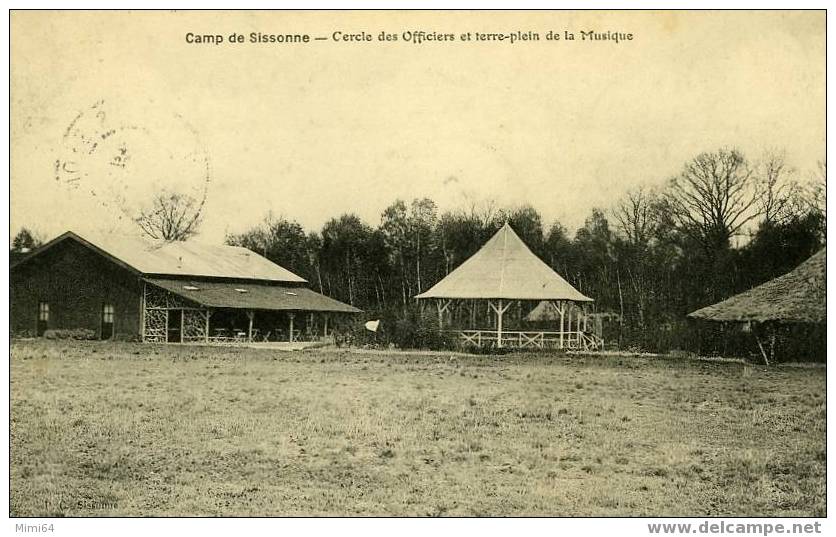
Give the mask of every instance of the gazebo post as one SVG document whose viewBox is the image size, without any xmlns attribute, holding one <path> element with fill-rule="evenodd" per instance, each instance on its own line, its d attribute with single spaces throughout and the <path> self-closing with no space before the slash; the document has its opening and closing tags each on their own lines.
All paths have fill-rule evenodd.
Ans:
<svg viewBox="0 0 836 537">
<path fill-rule="evenodd" d="M 246 312 L 248 319 L 248 342 L 252 342 L 253 325 L 254 315 L 254 311 L 252 310 L 247 310 Z"/>
<path fill-rule="evenodd" d="M 308 320 L 306 324 L 306 333 L 309 341 L 312 339 L 314 319 L 314 313 L 310 312 L 308 316 Z"/>
<path fill-rule="evenodd" d="M 557 301 L 558 306 L 557 306 L 560 317 L 560 331 L 559 348 L 562 349 L 564 348 L 564 320 L 565 306 L 562 301 Z"/>
<path fill-rule="evenodd" d="M 567 315 L 568 313 L 567 326 L 567 346 L 571 347 L 572 339 L 572 329 L 573 313 L 573 309 L 568 308 Z"/>
<path fill-rule="evenodd" d="M 140 296 L 140 309 L 139 313 L 140 317 L 140 341 L 145 343 L 145 335 L 146 313 L 146 302 L 147 284 L 143 283 L 142 292 Z"/>
<path fill-rule="evenodd" d="M 497 317 L 497 347 L 500 348 L 502 347 L 502 335 L 503 307 L 503 302 L 501 298 L 498 302 Z"/>
<path fill-rule="evenodd" d="M 207 309 L 205 312 L 205 329 L 204 340 L 207 344 L 209 342 L 210 332 L 210 318 L 212 314 L 212 310 Z"/>
<path fill-rule="evenodd" d="M 497 347 L 500 348 L 502 347 L 502 326 L 503 315 L 506 310 L 513 304 L 513 301 L 503 306 L 503 300 L 499 298 L 496 307 L 491 300 L 488 301 L 489 307 L 496 313 L 497 317 Z"/>
<path fill-rule="evenodd" d="M 288 313 L 289 319 L 289 342 L 293 342 L 294 319 L 295 314 L 292 312 Z"/>
<path fill-rule="evenodd" d="M 443 329 L 443 315 L 450 305 L 452 300 L 448 300 L 445 302 L 441 299 L 437 299 L 436 303 L 438 312 L 439 328 L 440 333 Z"/>
</svg>

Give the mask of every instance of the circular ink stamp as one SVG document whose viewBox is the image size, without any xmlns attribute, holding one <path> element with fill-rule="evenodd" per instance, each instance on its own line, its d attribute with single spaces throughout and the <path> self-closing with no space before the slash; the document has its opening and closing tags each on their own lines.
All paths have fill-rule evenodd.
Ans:
<svg viewBox="0 0 836 537">
<path fill-rule="evenodd" d="M 155 197 L 162 195 L 177 195 L 191 200 L 190 210 L 200 214 L 208 195 L 212 172 L 208 153 L 196 129 L 179 114 L 161 112 L 157 110 L 130 113 L 118 110 L 104 100 L 100 100 L 78 112 L 62 134 L 59 156 L 54 163 L 54 179 L 60 187 L 89 196 L 117 220 L 133 222 L 142 214 L 151 209 Z"/>
</svg>

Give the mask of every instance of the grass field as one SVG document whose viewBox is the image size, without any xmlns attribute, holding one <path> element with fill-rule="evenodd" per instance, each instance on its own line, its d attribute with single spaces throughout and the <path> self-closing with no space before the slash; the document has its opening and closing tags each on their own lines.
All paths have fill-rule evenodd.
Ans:
<svg viewBox="0 0 836 537">
<path fill-rule="evenodd" d="M 825 372 L 824 368 L 764 367 L 668 358 L 520 355 L 493 357 L 316 350 L 293 352 L 129 344 L 21 341 L 11 344 L 11 515 L 206 515 L 825 515 Z"/>
</svg>

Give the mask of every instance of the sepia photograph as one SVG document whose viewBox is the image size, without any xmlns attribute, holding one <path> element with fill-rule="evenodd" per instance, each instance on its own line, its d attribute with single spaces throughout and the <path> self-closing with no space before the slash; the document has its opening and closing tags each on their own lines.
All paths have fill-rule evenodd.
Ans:
<svg viewBox="0 0 836 537">
<path fill-rule="evenodd" d="M 13 10 L 9 11 L 9 514 L 17 533 L 46 532 L 38 521 L 68 518 L 257 517 L 462 517 L 643 518 L 639 534 L 821 533 L 827 514 L 826 309 L 826 10 L 460 10 Z"/>
</svg>

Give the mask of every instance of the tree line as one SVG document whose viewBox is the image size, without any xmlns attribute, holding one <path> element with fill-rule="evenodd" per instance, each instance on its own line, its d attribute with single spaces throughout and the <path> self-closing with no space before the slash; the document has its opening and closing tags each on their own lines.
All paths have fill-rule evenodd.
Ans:
<svg viewBox="0 0 836 537">
<path fill-rule="evenodd" d="M 414 313 L 415 295 L 427 290 L 479 249 L 507 221 L 537 256 L 584 294 L 595 299 L 595 310 L 619 314 L 618 339 L 621 346 L 657 351 L 691 346 L 686 314 L 787 272 L 821 248 L 826 242 L 825 184 L 826 166 L 822 161 L 812 176 L 804 177 L 788 165 L 782 152 L 770 151 L 753 161 L 734 148 L 724 148 L 700 154 L 684 164 L 678 174 L 659 185 L 643 185 L 627 192 L 613 206 L 592 209 L 583 226 L 572 233 L 558 221 L 547 223 L 533 206 L 501 207 L 491 200 L 441 212 L 432 199 L 396 200 L 382 211 L 379 221 L 371 225 L 352 212 L 329 219 L 319 231 L 305 230 L 298 222 L 269 213 L 258 226 L 226 236 L 226 244 L 246 247 L 304 277 L 316 291 L 366 310 L 369 315 L 401 320 Z M 204 217 L 187 202 L 164 194 L 152 211 L 141 214 L 136 223 L 150 237 L 181 241 L 193 235 Z M 33 234 L 24 228 L 12 244 L 32 247 Z"/>
<path fill-rule="evenodd" d="M 820 164 L 815 177 L 803 178 L 787 164 L 782 153 L 771 151 L 756 161 L 749 161 L 739 150 L 722 148 L 717 151 L 702 153 L 683 165 L 681 172 L 658 187 L 642 186 L 628 192 L 611 207 L 593 209 L 582 227 L 572 234 L 559 222 L 546 223 L 533 205 L 506 208 L 489 201 L 441 213 L 432 199 L 396 200 L 382 211 L 379 222 L 372 226 L 350 212 L 328 220 L 320 231 L 308 231 L 292 220 L 269 214 L 259 226 L 225 238 L 228 244 L 244 246 L 305 277 L 319 292 L 364 309 L 371 315 L 405 316 L 414 303 L 414 296 L 428 289 L 478 250 L 507 220 L 534 253 L 583 293 L 595 299 L 595 309 L 619 314 L 618 338 L 622 346 L 658 351 L 689 346 L 686 314 L 789 271 L 825 244 L 825 164 Z"/>
</svg>

